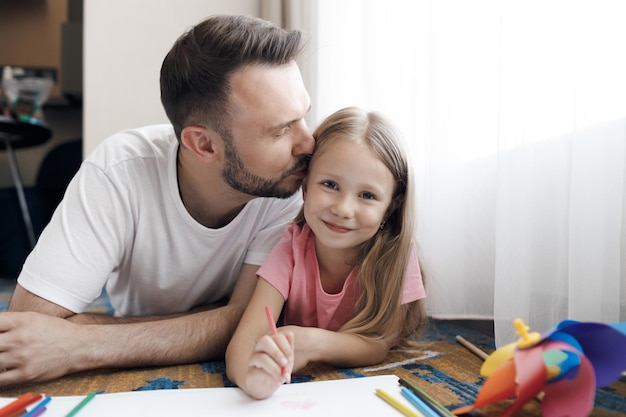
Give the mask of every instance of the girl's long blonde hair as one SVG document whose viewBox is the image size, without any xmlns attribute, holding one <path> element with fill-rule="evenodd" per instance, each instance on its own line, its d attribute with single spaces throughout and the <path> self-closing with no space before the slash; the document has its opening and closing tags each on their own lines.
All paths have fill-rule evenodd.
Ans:
<svg viewBox="0 0 626 417">
<path fill-rule="evenodd" d="M 413 200 L 413 186 L 410 166 L 399 134 L 392 124 L 377 112 L 367 112 L 355 107 L 348 107 L 334 113 L 323 121 L 313 134 L 316 141 L 315 149 L 311 162 L 313 164 L 317 155 L 323 153 L 326 147 L 336 139 L 360 141 L 366 144 L 388 168 L 395 180 L 395 188 L 392 200 L 382 227 L 370 240 L 362 244 L 353 263 L 359 270 L 362 291 L 355 308 L 355 317 L 343 325 L 340 331 L 355 333 L 368 337 L 386 340 L 392 342 L 410 342 L 425 322 L 426 316 L 422 300 L 402 305 L 403 280 L 414 236 L 415 218 Z M 305 221 L 302 209 L 294 221 L 302 227 Z"/>
</svg>

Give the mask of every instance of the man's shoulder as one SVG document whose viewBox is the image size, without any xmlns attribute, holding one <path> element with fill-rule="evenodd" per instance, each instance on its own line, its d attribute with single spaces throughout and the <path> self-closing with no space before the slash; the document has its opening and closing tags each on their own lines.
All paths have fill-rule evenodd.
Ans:
<svg viewBox="0 0 626 417">
<path fill-rule="evenodd" d="M 166 124 L 158 124 L 123 130 L 118 132 L 110 136 L 103 141 L 101 145 L 105 147 L 129 145 L 134 145 L 142 143 L 170 143 L 176 139 L 172 125 Z"/>
<path fill-rule="evenodd" d="M 173 143 L 177 141 L 172 126 L 167 124 L 159 124 L 124 130 L 111 135 L 98 145 L 92 153 L 86 158 L 91 162 L 104 168 L 130 159 L 160 157 L 166 158 L 169 150 Z"/>
</svg>

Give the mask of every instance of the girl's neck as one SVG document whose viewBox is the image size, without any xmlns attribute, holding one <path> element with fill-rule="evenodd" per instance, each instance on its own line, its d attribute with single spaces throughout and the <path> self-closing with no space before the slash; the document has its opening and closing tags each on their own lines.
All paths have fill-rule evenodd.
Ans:
<svg viewBox="0 0 626 417">
<path fill-rule="evenodd" d="M 340 250 L 323 247 L 316 243 L 316 252 L 321 284 L 325 292 L 329 294 L 335 294 L 341 291 L 346 280 L 354 266 L 349 262 L 355 255 L 350 251 Z"/>
</svg>

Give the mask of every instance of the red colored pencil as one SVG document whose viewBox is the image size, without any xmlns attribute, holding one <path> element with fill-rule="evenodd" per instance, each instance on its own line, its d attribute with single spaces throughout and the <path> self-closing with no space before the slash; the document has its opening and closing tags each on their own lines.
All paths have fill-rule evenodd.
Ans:
<svg viewBox="0 0 626 417">
<path fill-rule="evenodd" d="M 33 393 L 29 392 L 17 398 L 17 399 L 1 408 L 0 409 L 0 417 L 8 417 L 25 408 L 29 405 L 40 400 L 44 396 L 41 394 L 34 395 Z"/>
<path fill-rule="evenodd" d="M 270 329 L 272 335 L 276 335 L 278 333 L 274 318 L 273 317 L 271 310 L 269 306 L 265 306 L 265 310 L 268 321 Z M 286 375 L 288 371 L 287 366 L 283 366 L 281 369 L 282 375 Z"/>
</svg>

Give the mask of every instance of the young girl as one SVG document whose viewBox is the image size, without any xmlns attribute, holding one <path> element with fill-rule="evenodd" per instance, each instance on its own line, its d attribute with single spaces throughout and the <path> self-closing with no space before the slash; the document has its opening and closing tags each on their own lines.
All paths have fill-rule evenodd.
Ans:
<svg viewBox="0 0 626 417">
<path fill-rule="evenodd" d="M 226 352 L 227 377 L 253 398 L 262 399 L 270 396 L 282 383 L 289 382 L 291 372 L 300 369 L 310 362 L 319 361 L 339 367 L 360 367 L 382 362 L 390 349 L 414 335 L 425 319 L 422 301 L 425 295 L 415 244 L 413 240 L 414 217 L 408 161 L 390 124 L 377 113 L 367 113 L 356 108 L 345 108 L 331 115 L 315 131 L 316 146 L 303 187 L 303 208 L 285 235 L 258 271 L 259 282 Z M 276 318 L 282 313 L 284 326 L 275 334 L 269 333 L 268 320 L 264 310 L 267 305 Z"/>
</svg>

